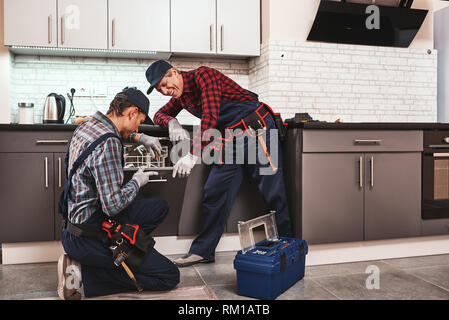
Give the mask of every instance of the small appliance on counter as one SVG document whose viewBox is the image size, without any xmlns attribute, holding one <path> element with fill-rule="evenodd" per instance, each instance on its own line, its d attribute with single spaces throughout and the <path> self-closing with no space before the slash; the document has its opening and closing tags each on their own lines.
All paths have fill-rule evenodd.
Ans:
<svg viewBox="0 0 449 320">
<path fill-rule="evenodd" d="M 43 113 L 43 124 L 63 124 L 64 122 L 63 120 L 64 118 L 66 102 L 63 95 L 59 95 L 55 93 L 50 93 L 47 97 L 45 103 Z"/>
<path fill-rule="evenodd" d="M 19 102 L 18 105 L 18 123 L 21 124 L 33 124 L 34 122 L 34 104 L 32 103 Z"/>
<path fill-rule="evenodd" d="M 237 272 L 237 290 L 239 295 L 262 299 L 274 299 L 304 277 L 305 269 L 305 258 L 308 251 L 308 247 L 306 241 L 294 238 L 278 237 L 275 219 L 275 214 L 273 210 L 270 213 L 257 218 L 252 219 L 246 222 L 239 222 L 238 226 L 240 241 L 242 248 L 237 254 L 234 261 L 234 267 Z M 254 230 L 260 226 L 264 226 L 266 239 L 256 243 Z"/>
</svg>

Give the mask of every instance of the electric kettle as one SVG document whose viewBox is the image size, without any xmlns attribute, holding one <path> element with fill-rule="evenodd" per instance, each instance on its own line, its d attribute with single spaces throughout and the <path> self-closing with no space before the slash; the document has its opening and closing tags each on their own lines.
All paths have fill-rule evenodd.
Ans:
<svg viewBox="0 0 449 320">
<path fill-rule="evenodd" d="M 53 123 L 57 123 L 62 124 L 64 123 L 63 117 L 64 119 L 66 101 L 63 95 L 59 95 L 55 93 L 50 93 L 47 97 L 45 103 L 43 111 L 43 124 Z"/>
</svg>

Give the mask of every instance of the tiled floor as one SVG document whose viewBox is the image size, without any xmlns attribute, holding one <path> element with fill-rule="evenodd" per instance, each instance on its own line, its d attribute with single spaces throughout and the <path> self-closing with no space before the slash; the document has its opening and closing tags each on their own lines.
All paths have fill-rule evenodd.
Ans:
<svg viewBox="0 0 449 320">
<path fill-rule="evenodd" d="M 416 299 L 420 300 L 433 299 L 449 300 L 449 255 L 436 255 L 430 256 L 327 265 L 306 267 L 306 274 L 304 278 L 278 297 L 278 299 L 295 300 L 378 299 Z M 40 263 L 38 264 L 6 265 L 0 265 L 0 299 L 29 299 L 57 297 L 56 291 L 57 281 L 57 263 Z M 236 278 L 236 273 L 233 268 L 234 252 L 217 253 L 216 262 L 212 264 L 202 264 L 181 269 L 181 281 L 179 286 L 194 286 L 207 284 L 212 288 L 219 299 L 251 299 L 237 295 Z M 366 285 L 374 284 L 371 280 L 375 275 L 368 270 L 379 270 L 379 288 L 368 289 Z"/>
</svg>

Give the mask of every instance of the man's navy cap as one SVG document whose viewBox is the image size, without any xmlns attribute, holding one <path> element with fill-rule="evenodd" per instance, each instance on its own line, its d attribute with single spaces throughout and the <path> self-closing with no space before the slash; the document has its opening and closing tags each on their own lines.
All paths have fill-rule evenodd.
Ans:
<svg viewBox="0 0 449 320">
<path fill-rule="evenodd" d="M 159 60 L 155 62 L 154 62 L 150 65 L 146 71 L 146 77 L 150 85 L 149 89 L 147 90 L 147 94 L 150 94 L 153 90 L 154 88 L 165 75 L 168 70 L 172 68 L 172 65 L 167 62 L 163 60 Z"/>
<path fill-rule="evenodd" d="M 149 100 L 142 91 L 139 90 L 135 87 L 127 87 L 122 90 L 122 92 L 126 93 L 126 100 L 131 103 L 138 108 L 141 112 L 146 114 L 146 118 L 144 122 L 144 124 L 148 124 L 152 125 L 154 124 L 152 120 L 150 119 L 148 114 L 149 112 L 149 107 L 150 103 Z"/>
</svg>

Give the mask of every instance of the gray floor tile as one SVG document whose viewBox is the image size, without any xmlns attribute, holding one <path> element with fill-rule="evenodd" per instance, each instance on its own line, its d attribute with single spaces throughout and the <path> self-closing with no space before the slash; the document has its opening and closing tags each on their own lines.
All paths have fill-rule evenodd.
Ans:
<svg viewBox="0 0 449 320">
<path fill-rule="evenodd" d="M 311 278 L 304 278 L 295 284 L 279 296 L 278 295 L 277 300 L 334 300 L 339 299 L 321 286 Z"/>
<path fill-rule="evenodd" d="M 230 283 L 232 284 L 220 285 L 211 285 L 212 290 L 214 291 L 216 295 L 219 300 L 257 300 L 257 299 L 249 297 L 243 296 L 237 294 L 237 284 L 235 283 Z"/>
<path fill-rule="evenodd" d="M 5 296 L 21 294 L 26 294 L 40 292 L 56 291 L 57 283 L 57 263 L 40 263 L 38 264 L 3 265 L 0 265 L 0 296 Z"/>
<path fill-rule="evenodd" d="M 379 277 L 379 289 L 368 289 L 366 285 L 367 278 L 372 274 L 358 274 L 324 277 L 314 278 L 314 280 L 327 290 L 340 299 L 345 299 L 357 300 L 361 299 L 366 300 L 376 299 L 381 300 L 411 300 L 442 299 L 446 300 L 449 299 L 449 292 L 445 290 L 416 277 L 409 273 L 399 270 L 392 269 L 388 271 L 380 272 Z"/>
<path fill-rule="evenodd" d="M 410 273 L 415 276 L 426 281 L 431 283 L 437 286 L 449 291 L 449 265 L 444 266 L 433 266 L 421 268 L 411 269 L 407 269 L 406 272 Z"/>
<path fill-rule="evenodd" d="M 178 287 L 190 286 L 194 286 L 205 285 L 205 282 L 203 281 L 201 277 L 193 266 L 190 267 L 180 268 L 180 282 L 178 285 Z"/>
<path fill-rule="evenodd" d="M 381 272 L 393 269 L 393 267 L 386 263 L 377 259 L 372 261 L 368 261 L 347 263 L 333 264 L 329 265 L 309 266 L 306 267 L 305 276 L 309 278 L 324 277 L 335 275 L 341 275 L 358 274 L 365 273 L 369 266 L 374 266 L 378 267 Z"/>
<path fill-rule="evenodd" d="M 397 268 L 404 269 L 424 267 L 431 266 L 449 266 L 449 255 L 437 255 L 425 256 L 405 258 L 393 259 L 387 259 L 381 260 L 388 264 Z"/>
</svg>

